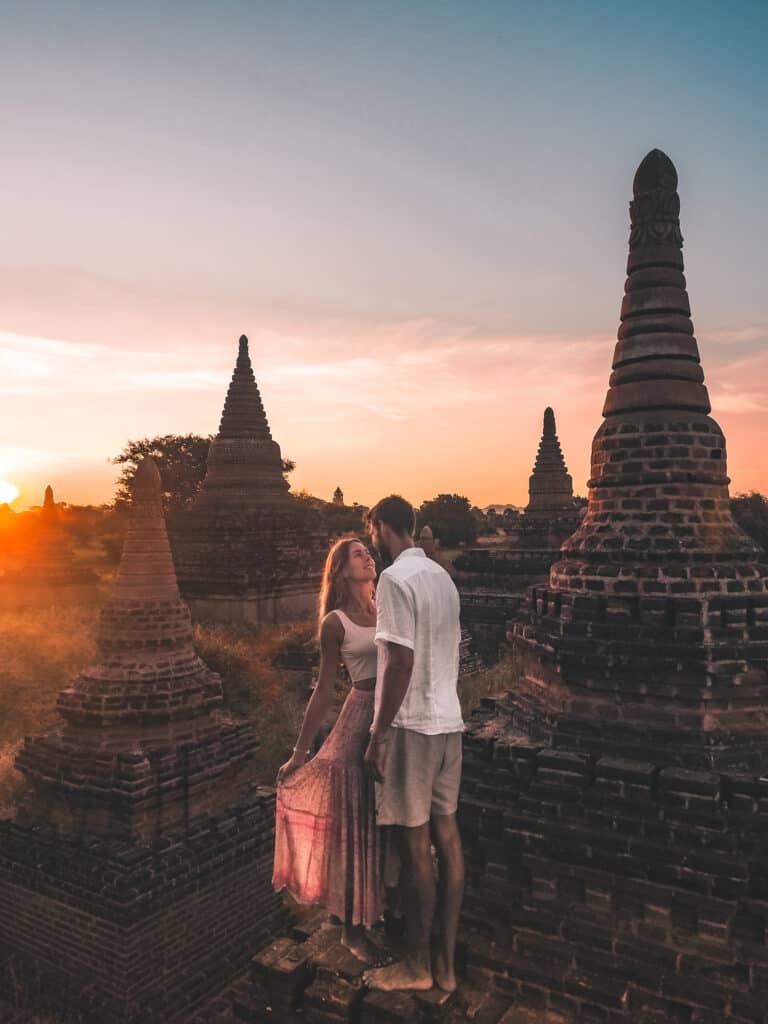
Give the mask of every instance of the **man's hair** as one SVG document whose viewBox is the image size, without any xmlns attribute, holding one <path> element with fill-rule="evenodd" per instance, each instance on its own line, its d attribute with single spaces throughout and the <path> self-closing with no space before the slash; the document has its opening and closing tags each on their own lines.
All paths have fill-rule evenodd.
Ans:
<svg viewBox="0 0 768 1024">
<path fill-rule="evenodd" d="M 367 524 L 384 523 L 400 536 L 407 535 L 413 536 L 415 525 L 415 513 L 411 504 L 399 495 L 390 495 L 377 502 L 367 513 L 366 520 Z"/>
</svg>

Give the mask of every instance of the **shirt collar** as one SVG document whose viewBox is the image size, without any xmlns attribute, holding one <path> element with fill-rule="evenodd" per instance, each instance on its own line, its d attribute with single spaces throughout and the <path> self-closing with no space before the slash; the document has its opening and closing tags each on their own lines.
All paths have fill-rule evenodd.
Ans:
<svg viewBox="0 0 768 1024">
<path fill-rule="evenodd" d="M 426 557 L 424 550 L 419 547 L 415 546 L 413 547 L 405 548 L 394 560 L 392 564 L 407 556 Z"/>
</svg>

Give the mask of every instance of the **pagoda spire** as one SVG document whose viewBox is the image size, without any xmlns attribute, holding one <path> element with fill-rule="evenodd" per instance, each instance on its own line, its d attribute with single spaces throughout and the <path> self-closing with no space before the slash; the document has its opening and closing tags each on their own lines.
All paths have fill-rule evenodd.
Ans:
<svg viewBox="0 0 768 1024">
<path fill-rule="evenodd" d="M 218 434 L 210 446 L 207 462 L 207 471 L 196 502 L 196 506 L 236 506 L 244 508 L 286 502 L 289 486 L 283 474 L 283 464 L 279 445 L 273 440 L 250 359 L 247 336 L 242 335 L 239 340 L 237 359 L 225 401 Z"/>
<path fill-rule="evenodd" d="M 263 440 L 271 440 L 271 434 L 258 387 L 255 379 L 249 354 L 248 339 L 244 334 L 239 337 L 238 355 L 226 397 L 219 430 L 219 438 L 253 438 Z"/>
<path fill-rule="evenodd" d="M 139 465 L 133 479 L 130 520 L 122 555 L 113 589 L 113 599 L 135 600 L 178 600 L 179 594 L 161 501 L 161 480 L 158 468 L 151 456 L 146 456 Z"/>
<path fill-rule="evenodd" d="M 133 480 L 129 526 L 115 583 L 101 613 L 97 635 L 99 661 L 84 670 L 74 684 L 59 695 L 58 709 L 68 721 L 110 726 L 135 722 L 140 734 L 144 726 L 167 725 L 176 719 L 188 722 L 222 703 L 220 678 L 211 672 L 194 651 L 190 613 L 180 596 L 162 509 L 159 469 L 149 455 L 141 461 Z"/>
<path fill-rule="evenodd" d="M 573 510 L 573 492 L 572 479 L 568 472 L 557 434 L 554 412 L 551 407 L 547 407 L 544 413 L 542 434 L 532 475 L 529 480 L 529 503 L 526 510 L 527 515 L 550 515 Z"/>
<path fill-rule="evenodd" d="M 633 199 L 629 206 L 631 223 L 625 292 L 611 378 L 603 412 L 606 417 L 633 411 L 671 408 L 707 414 L 711 409 L 694 332 L 684 274 L 676 170 L 670 158 L 660 150 L 654 149 L 648 153 L 637 169 L 633 184 Z"/>
</svg>

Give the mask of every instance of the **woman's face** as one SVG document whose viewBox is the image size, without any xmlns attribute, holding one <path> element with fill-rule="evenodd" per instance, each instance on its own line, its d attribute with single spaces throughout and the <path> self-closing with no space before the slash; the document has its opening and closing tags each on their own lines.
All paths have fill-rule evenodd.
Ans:
<svg viewBox="0 0 768 1024">
<path fill-rule="evenodd" d="M 344 575 L 352 582 L 369 582 L 374 580 L 376 572 L 374 560 L 368 550 L 362 543 L 355 541 L 350 546 L 348 552 L 348 560 Z"/>
</svg>

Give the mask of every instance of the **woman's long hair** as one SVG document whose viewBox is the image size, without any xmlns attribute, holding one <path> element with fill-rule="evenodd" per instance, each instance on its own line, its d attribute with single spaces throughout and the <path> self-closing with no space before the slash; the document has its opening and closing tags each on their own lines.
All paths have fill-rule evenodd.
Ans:
<svg viewBox="0 0 768 1024">
<path fill-rule="evenodd" d="M 356 535 L 341 538 L 334 543 L 330 550 L 326 559 L 319 598 L 319 626 L 328 613 L 344 604 L 350 594 L 348 582 L 343 575 L 343 571 L 348 564 L 350 547 L 354 543 L 361 543 Z M 371 584 L 372 591 L 373 595 L 373 584 Z"/>
</svg>

